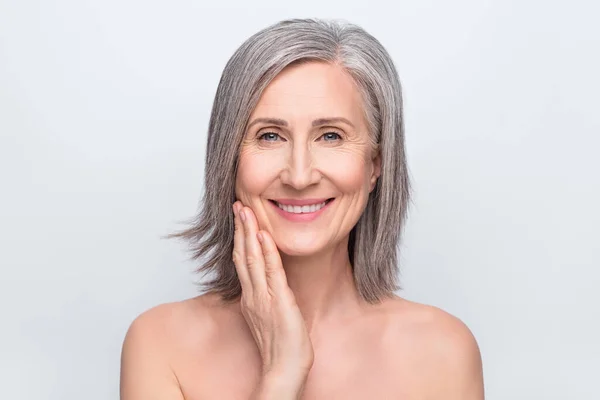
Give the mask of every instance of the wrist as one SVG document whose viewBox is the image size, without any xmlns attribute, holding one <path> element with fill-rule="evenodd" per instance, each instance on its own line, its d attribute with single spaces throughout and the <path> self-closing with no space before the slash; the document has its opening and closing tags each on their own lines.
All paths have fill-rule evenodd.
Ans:
<svg viewBox="0 0 600 400">
<path fill-rule="evenodd" d="M 256 391 L 256 396 L 252 399 L 261 400 L 296 400 L 300 398 L 306 382 L 307 374 L 292 374 L 279 371 L 269 371 L 263 375 Z"/>
</svg>

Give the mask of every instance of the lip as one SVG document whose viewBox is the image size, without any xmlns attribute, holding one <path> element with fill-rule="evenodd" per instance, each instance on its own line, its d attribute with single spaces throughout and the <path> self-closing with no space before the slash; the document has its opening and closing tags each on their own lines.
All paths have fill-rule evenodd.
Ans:
<svg viewBox="0 0 600 400">
<path fill-rule="evenodd" d="M 319 217 L 322 213 L 326 211 L 335 200 L 335 198 L 330 198 L 331 200 L 327 202 L 324 207 L 314 212 L 302 213 L 300 214 L 290 213 L 278 207 L 278 206 L 274 201 L 270 200 L 269 202 L 278 214 L 284 218 L 290 221 L 297 222 L 309 222 L 314 220 Z M 329 199 L 308 199 L 306 200 L 298 200 L 306 203 L 301 205 L 316 204 L 324 201 Z M 288 203 L 282 202 L 282 204 L 290 204 Z M 311 202 L 305 202 L 309 200 Z M 295 205 L 300 205 L 298 204 L 292 204 Z"/>
</svg>

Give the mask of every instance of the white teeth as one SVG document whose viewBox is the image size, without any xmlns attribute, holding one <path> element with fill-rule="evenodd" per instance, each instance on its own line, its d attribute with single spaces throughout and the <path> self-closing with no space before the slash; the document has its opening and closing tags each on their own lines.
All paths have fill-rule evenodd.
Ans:
<svg viewBox="0 0 600 400">
<path fill-rule="evenodd" d="M 295 206 L 285 205 L 275 202 L 279 206 L 278 207 L 287 212 L 298 214 L 302 213 L 306 213 L 315 212 L 323 207 L 324 207 L 327 202 L 325 200 L 323 203 L 317 204 L 301 206 Z"/>
</svg>

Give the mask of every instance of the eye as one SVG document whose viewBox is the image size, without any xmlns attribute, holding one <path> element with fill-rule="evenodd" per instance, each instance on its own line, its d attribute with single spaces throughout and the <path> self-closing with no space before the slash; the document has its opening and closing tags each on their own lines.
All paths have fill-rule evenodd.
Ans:
<svg viewBox="0 0 600 400">
<path fill-rule="evenodd" d="M 337 133 L 332 131 L 326 133 L 321 136 L 324 140 L 329 142 L 334 141 L 335 141 L 336 137 L 340 139 L 341 139 L 341 135 L 340 135 Z"/>
<path fill-rule="evenodd" d="M 272 132 L 264 132 L 259 136 L 259 140 L 264 140 L 269 142 L 273 142 L 278 140 L 276 139 L 281 137 L 276 133 Z"/>
</svg>

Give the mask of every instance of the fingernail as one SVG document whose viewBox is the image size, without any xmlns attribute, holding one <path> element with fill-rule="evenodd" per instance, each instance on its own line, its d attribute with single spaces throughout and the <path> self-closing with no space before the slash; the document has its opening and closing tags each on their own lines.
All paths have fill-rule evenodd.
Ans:
<svg viewBox="0 0 600 400">
<path fill-rule="evenodd" d="M 238 212 L 238 206 L 235 202 L 232 206 L 234 214 L 235 215 L 237 216 Z"/>
<path fill-rule="evenodd" d="M 240 213 L 239 214 L 241 218 L 241 220 L 245 222 L 246 218 L 245 214 L 243 210 L 242 210 L 238 212 Z"/>
<path fill-rule="evenodd" d="M 261 232 L 258 232 L 257 235 L 257 237 L 260 243 L 263 243 L 263 236 Z"/>
</svg>

